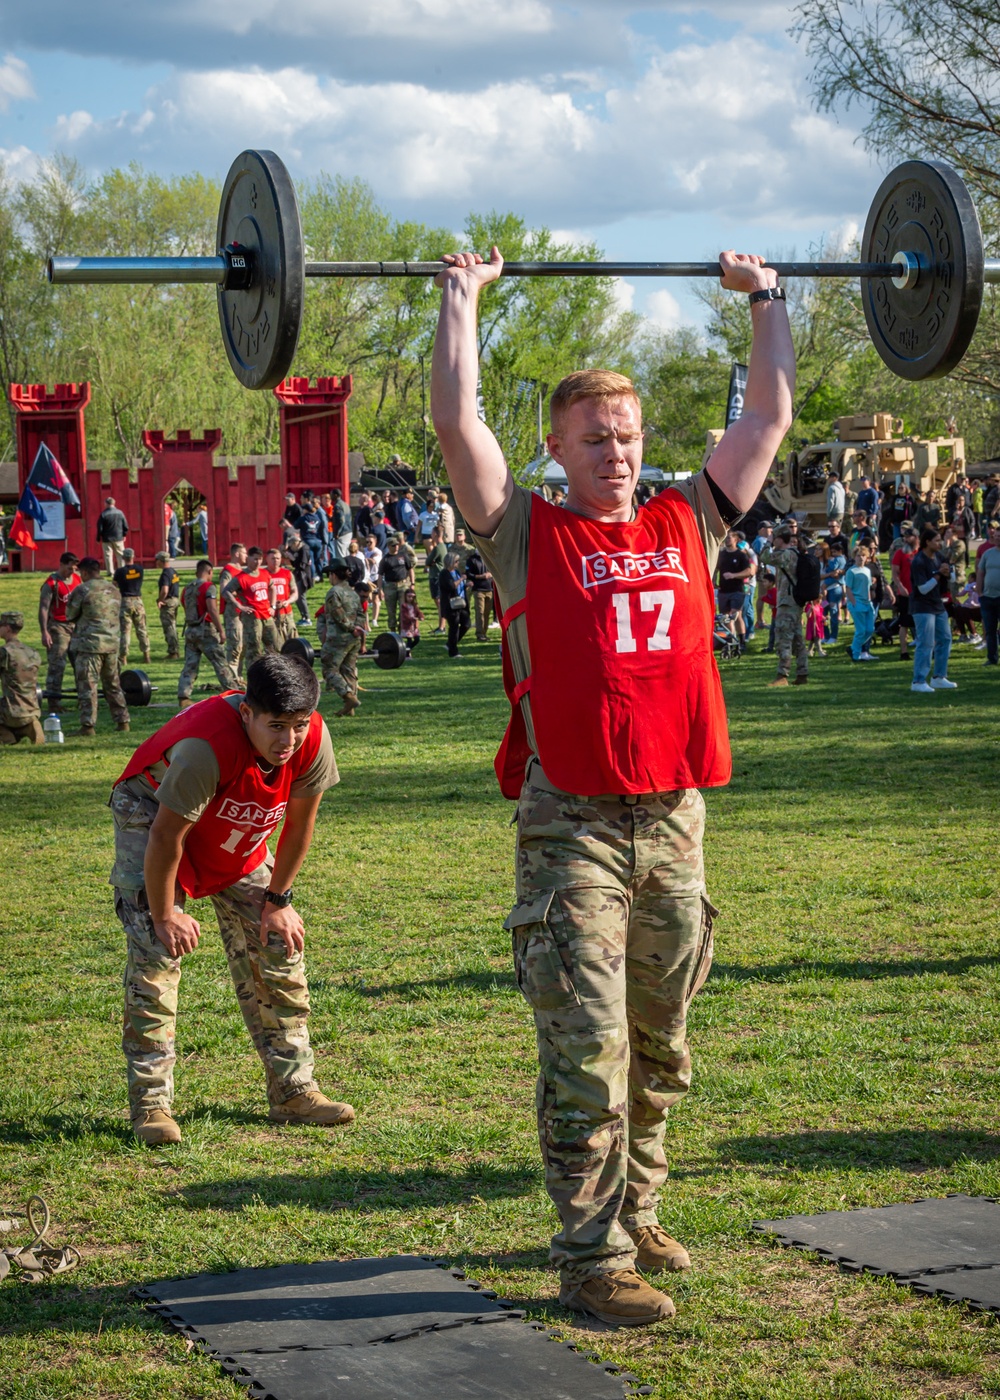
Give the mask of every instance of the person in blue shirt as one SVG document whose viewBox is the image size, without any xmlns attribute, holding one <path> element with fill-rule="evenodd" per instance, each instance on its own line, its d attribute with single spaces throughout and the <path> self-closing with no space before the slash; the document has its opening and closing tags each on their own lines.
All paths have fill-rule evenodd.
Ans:
<svg viewBox="0 0 1000 1400">
<path fill-rule="evenodd" d="M 911 690 L 918 693 L 931 693 L 939 689 L 956 689 L 957 685 L 946 677 L 951 645 L 950 623 L 944 600 L 949 591 L 951 564 L 943 555 L 941 533 L 932 525 L 921 531 L 919 551 L 912 557 L 910 568 L 911 585 L 910 608 L 915 634 L 914 668 Z M 933 656 L 933 677 L 930 675 Z"/>
<path fill-rule="evenodd" d="M 854 563 L 844 574 L 844 585 L 854 624 L 854 635 L 851 651 L 853 661 L 873 661 L 877 659 L 869 652 L 869 644 L 874 633 L 875 615 L 871 599 L 873 578 L 870 563 L 872 550 L 869 545 L 859 544 L 854 552 Z"/>
<path fill-rule="evenodd" d="M 301 539 L 309 548 L 312 558 L 315 578 L 321 578 L 328 560 L 329 544 L 329 528 L 326 512 L 318 506 L 312 492 L 303 492 L 301 499 L 301 512 L 298 522 L 298 528 Z"/>
<path fill-rule="evenodd" d="M 824 607 L 826 615 L 827 635 L 825 640 L 835 644 L 838 640 L 841 607 L 844 597 L 843 581 L 846 568 L 846 558 L 839 550 L 831 550 L 829 543 L 823 543 L 823 561 L 821 567 L 821 584 Z"/>
<path fill-rule="evenodd" d="M 457 645 L 470 627 L 470 616 L 466 591 L 466 582 L 458 567 L 458 556 L 450 551 L 446 556 L 439 580 L 440 595 L 443 614 L 447 622 L 447 654 L 453 659 L 461 656 Z"/>
<path fill-rule="evenodd" d="M 398 506 L 398 514 L 399 524 L 405 535 L 407 543 L 411 545 L 414 543 L 419 522 L 419 517 L 414 502 L 412 489 L 407 489 Z"/>
<path fill-rule="evenodd" d="M 871 480 L 867 476 L 862 478 L 855 504 L 856 510 L 864 511 L 872 527 L 874 532 L 877 528 L 881 502 L 879 492 L 872 484 Z"/>
</svg>

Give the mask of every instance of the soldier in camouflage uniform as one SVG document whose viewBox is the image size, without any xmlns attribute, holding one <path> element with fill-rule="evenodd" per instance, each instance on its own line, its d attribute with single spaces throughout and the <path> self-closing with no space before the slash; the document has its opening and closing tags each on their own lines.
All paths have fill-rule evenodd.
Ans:
<svg viewBox="0 0 1000 1400">
<path fill-rule="evenodd" d="M 119 619 L 120 631 L 119 666 L 124 667 L 127 663 L 133 623 L 140 644 L 143 663 L 149 664 L 151 657 L 146 614 L 141 592 L 144 580 L 144 568 L 135 562 L 134 550 L 127 548 L 124 552 L 124 564 L 113 574 L 113 581 L 119 592 L 121 599 Z"/>
<path fill-rule="evenodd" d="M 223 690 L 238 690 L 240 686 L 239 678 L 226 659 L 224 644 L 225 636 L 218 610 L 218 596 L 216 587 L 212 582 L 212 566 L 209 560 L 200 560 L 197 566 L 195 582 L 185 585 L 182 596 L 185 624 L 185 647 L 184 664 L 178 682 L 178 702 L 182 709 L 192 703 L 190 698 L 198 673 L 202 655 L 210 662 Z"/>
<path fill-rule="evenodd" d="M 167 661 L 180 659 L 180 648 L 177 624 L 178 613 L 180 609 L 180 576 L 171 563 L 167 551 L 159 551 L 154 558 L 161 569 L 158 581 L 158 593 L 157 604 L 167 649 Z"/>
<path fill-rule="evenodd" d="M 229 562 L 221 568 L 218 586 L 222 601 L 226 643 L 226 660 L 233 672 L 238 674 L 241 669 L 243 653 L 243 633 L 241 616 L 237 608 L 235 599 L 228 595 L 227 591 L 230 580 L 240 572 L 247 562 L 247 546 L 241 542 L 231 545 Z"/>
<path fill-rule="evenodd" d="M 327 687 L 342 697 L 345 704 L 338 714 L 349 717 L 360 704 L 357 693 L 357 659 L 364 634 L 364 616 L 361 598 L 347 582 L 348 566 L 344 560 L 335 560 L 330 567 L 331 576 L 337 580 L 324 598 L 323 611 L 325 634 L 321 650 L 321 668 Z"/>
<path fill-rule="evenodd" d="M 797 527 L 787 521 L 776 528 L 772 547 L 762 552 L 762 561 L 773 569 L 776 575 L 777 601 L 775 612 L 775 646 L 778 658 L 777 675 L 768 688 L 788 687 L 792 655 L 796 661 L 795 685 L 808 683 L 808 651 L 803 635 L 803 608 L 795 599 L 793 593 L 800 547 Z"/>
<path fill-rule="evenodd" d="M 20 611 L 9 610 L 0 613 L 0 638 L 6 643 L 0 651 L 0 745 L 12 745 L 25 738 L 33 744 L 44 744 L 44 733 L 40 721 L 40 709 L 37 698 L 37 680 L 41 659 L 38 653 L 19 639 L 24 626 L 24 616 Z"/>
<path fill-rule="evenodd" d="M 73 632 L 72 625 L 65 621 L 65 600 L 81 580 L 77 572 L 78 558 L 72 551 L 61 554 L 58 570 L 49 575 L 40 590 L 38 619 L 42 643 L 47 652 L 48 661 L 46 681 L 50 711 L 58 711 L 61 707 L 60 700 L 54 697 L 60 696 L 63 689 L 63 679 Z"/>
<path fill-rule="evenodd" d="M 120 638 L 120 593 L 111 580 L 102 578 L 100 561 L 89 556 L 80 561 L 81 584 L 67 600 L 67 619 L 75 625 L 72 649 L 80 718 L 79 735 L 92 738 L 96 728 L 98 680 L 119 731 L 127 731 L 130 727 L 129 711 L 121 688 L 118 657 Z"/>
</svg>

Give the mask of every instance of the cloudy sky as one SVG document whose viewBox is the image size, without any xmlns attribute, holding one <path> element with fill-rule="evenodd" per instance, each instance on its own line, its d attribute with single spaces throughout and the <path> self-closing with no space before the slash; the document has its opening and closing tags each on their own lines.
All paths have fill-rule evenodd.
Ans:
<svg viewBox="0 0 1000 1400">
<path fill-rule="evenodd" d="M 513 209 L 534 223 L 597 240 L 609 258 L 645 261 L 702 259 L 727 246 L 772 254 L 802 252 L 819 241 L 853 235 L 880 177 L 856 138 L 856 127 L 812 110 L 805 57 L 786 33 L 793 15 L 786 4 L 724 0 L 699 5 L 669 0 L 510 0 L 495 8 L 459 0 L 246 0 L 87 0 L 0 0 L 0 157 L 15 176 L 56 150 L 70 153 L 93 171 L 135 160 L 164 174 L 194 170 L 222 177 L 239 149 L 274 148 L 297 177 L 326 172 L 363 176 L 395 214 L 459 228 L 468 210 Z M 622 288 L 622 299 L 665 324 L 699 319 L 700 307 L 684 283 L 644 282 Z"/>
</svg>

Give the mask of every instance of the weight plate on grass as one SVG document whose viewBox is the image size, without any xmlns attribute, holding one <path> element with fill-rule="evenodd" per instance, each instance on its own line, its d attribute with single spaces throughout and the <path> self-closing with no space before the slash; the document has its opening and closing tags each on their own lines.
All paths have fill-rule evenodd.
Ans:
<svg viewBox="0 0 1000 1400">
<path fill-rule="evenodd" d="M 314 664 L 315 654 L 309 641 L 303 637 L 289 638 L 283 645 L 281 649 L 282 654 L 302 658 L 311 668 Z"/>
<path fill-rule="evenodd" d="M 127 704 L 131 707 L 144 707 L 149 705 L 151 699 L 152 687 L 146 673 L 138 669 L 133 670 L 129 669 L 122 672 L 120 678 L 121 687 L 126 699 Z"/>
<path fill-rule="evenodd" d="M 409 658 L 410 651 L 405 639 L 398 634 L 388 633 L 377 636 L 372 645 L 375 663 L 379 668 L 387 670 L 399 669 Z"/>
<path fill-rule="evenodd" d="M 978 215 L 964 182 L 951 167 L 941 162 L 905 161 L 886 177 L 876 194 L 868 215 L 861 248 L 862 261 L 889 262 L 898 251 L 917 254 L 920 270 L 913 287 L 898 288 L 886 277 L 862 279 L 862 301 L 869 333 L 879 355 L 896 375 L 912 381 L 947 375 L 961 360 L 975 331 L 983 296 L 984 252 Z"/>
<path fill-rule="evenodd" d="M 237 157 L 226 178 L 220 207 L 217 235 L 219 249 L 250 255 L 251 273 L 247 288 L 218 291 L 218 307 L 227 356 L 237 378 L 247 389 L 271 390 L 287 375 L 293 360 L 300 329 L 303 303 L 304 270 L 301 227 L 294 187 L 283 163 L 273 152 L 247 150 Z"/>
</svg>

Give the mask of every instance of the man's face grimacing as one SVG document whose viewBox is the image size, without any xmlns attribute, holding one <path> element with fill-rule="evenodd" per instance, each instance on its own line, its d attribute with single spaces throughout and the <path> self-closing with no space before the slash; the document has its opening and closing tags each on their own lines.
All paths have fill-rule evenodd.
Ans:
<svg viewBox="0 0 1000 1400">
<path fill-rule="evenodd" d="M 559 431 L 548 434 L 547 447 L 552 457 L 567 473 L 569 506 L 576 512 L 595 519 L 629 519 L 631 512 L 631 501 L 641 467 L 643 441 L 640 404 L 631 395 L 613 399 L 581 398 L 572 403 L 564 413 Z"/>
<path fill-rule="evenodd" d="M 280 767 L 287 763 L 303 744 L 309 729 L 312 711 L 285 715 L 275 715 L 265 712 L 256 714 L 246 702 L 241 702 L 239 708 L 247 736 L 253 748 L 270 765 Z"/>
</svg>

